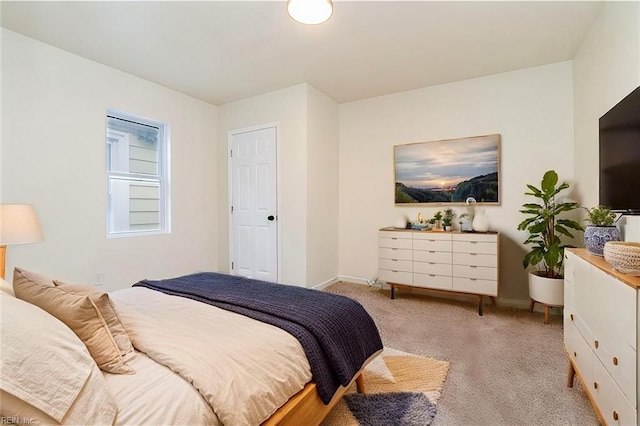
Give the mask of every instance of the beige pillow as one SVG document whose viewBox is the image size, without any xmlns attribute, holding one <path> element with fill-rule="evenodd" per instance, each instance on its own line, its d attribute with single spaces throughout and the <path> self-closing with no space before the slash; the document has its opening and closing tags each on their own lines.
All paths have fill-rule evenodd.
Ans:
<svg viewBox="0 0 640 426">
<path fill-rule="evenodd" d="M 110 331 L 104 318 L 95 304 L 90 297 L 71 293 L 59 287 L 41 285 L 35 282 L 27 280 L 14 280 L 14 290 L 16 297 L 36 305 L 57 318 L 69 327 L 84 343 L 95 361 L 102 370 L 117 374 L 134 374 L 135 370 L 125 364 L 119 349 Z"/>
<path fill-rule="evenodd" d="M 102 315 L 123 357 L 133 351 L 133 347 L 130 338 L 125 329 L 107 293 L 100 292 L 96 291 L 93 287 L 85 285 L 69 284 L 56 280 L 53 281 L 56 286 L 74 294 L 89 296 Z"/>
<path fill-rule="evenodd" d="M 16 283 L 21 283 L 27 281 L 33 282 L 45 286 L 54 286 L 53 279 L 46 276 L 29 271 L 17 267 L 14 269 L 13 282 L 15 287 Z"/>
<path fill-rule="evenodd" d="M 14 417 L 26 424 L 113 424 L 117 410 L 117 405 L 102 374 L 83 343 L 66 325 L 35 305 L 0 292 L 0 336 L 2 344 L 2 355 L 0 359 L 0 409 L 3 419 Z"/>
</svg>

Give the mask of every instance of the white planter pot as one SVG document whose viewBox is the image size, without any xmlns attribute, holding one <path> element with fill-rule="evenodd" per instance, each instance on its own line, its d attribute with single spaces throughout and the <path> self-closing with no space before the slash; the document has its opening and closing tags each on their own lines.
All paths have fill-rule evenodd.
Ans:
<svg viewBox="0 0 640 426">
<path fill-rule="evenodd" d="M 531 272 L 529 275 L 529 292 L 530 298 L 540 303 L 551 306 L 564 306 L 564 280 L 544 277 Z"/>
</svg>

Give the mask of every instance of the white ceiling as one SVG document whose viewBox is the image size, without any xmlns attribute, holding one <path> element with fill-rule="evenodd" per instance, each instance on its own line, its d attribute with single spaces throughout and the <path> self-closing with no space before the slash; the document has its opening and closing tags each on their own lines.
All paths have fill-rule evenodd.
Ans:
<svg viewBox="0 0 640 426">
<path fill-rule="evenodd" d="M 602 2 L 511 2 L 336 1 L 332 20 L 319 26 L 302 26 L 286 16 L 286 1 L 132 2 L 1 2 L 1 23 L 3 27 L 214 104 L 220 104 L 307 82 L 340 103 L 423 87 L 572 59 L 602 7 Z"/>
</svg>

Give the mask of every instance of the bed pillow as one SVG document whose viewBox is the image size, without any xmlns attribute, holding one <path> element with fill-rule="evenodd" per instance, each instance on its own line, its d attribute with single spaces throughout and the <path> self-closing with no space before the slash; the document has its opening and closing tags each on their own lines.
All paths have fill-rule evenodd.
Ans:
<svg viewBox="0 0 640 426">
<path fill-rule="evenodd" d="M 107 293 L 96 291 L 93 287 L 85 285 L 68 284 L 54 279 L 55 286 L 64 289 L 70 293 L 89 296 L 102 315 L 123 357 L 133 351 L 133 347 L 130 338 L 123 325 Z"/>
<path fill-rule="evenodd" d="M 16 282 L 20 283 L 28 281 L 36 283 L 40 285 L 47 286 L 54 286 L 54 282 L 52 278 L 17 267 L 14 269 L 13 282 L 15 287 Z"/>
<path fill-rule="evenodd" d="M 41 285 L 28 279 L 16 280 L 14 275 L 14 290 L 16 297 L 38 306 L 64 323 L 83 341 L 95 361 L 102 370 L 117 374 L 135 374 L 134 370 L 126 364 L 104 318 L 95 304 L 89 296 L 70 293 L 62 288 L 53 286 Z"/>
<path fill-rule="evenodd" d="M 0 292 L 0 303 L 2 310 L 0 317 L 0 335 L 2 350 L 0 361 L 0 393 L 3 417 L 27 418 L 49 424 L 55 423 L 76 424 L 113 424 L 117 410 L 116 403 L 101 373 L 82 341 L 63 323 L 34 305 Z"/>
</svg>

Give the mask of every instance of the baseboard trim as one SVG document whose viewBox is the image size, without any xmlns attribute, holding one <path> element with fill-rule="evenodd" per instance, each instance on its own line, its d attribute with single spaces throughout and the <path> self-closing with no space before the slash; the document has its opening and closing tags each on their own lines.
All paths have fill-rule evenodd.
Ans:
<svg viewBox="0 0 640 426">
<path fill-rule="evenodd" d="M 318 290 L 322 290 L 331 285 L 339 281 L 341 279 L 337 276 L 328 280 L 316 285 L 311 287 L 313 289 Z"/>
</svg>

